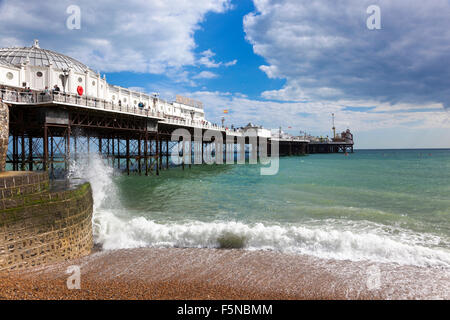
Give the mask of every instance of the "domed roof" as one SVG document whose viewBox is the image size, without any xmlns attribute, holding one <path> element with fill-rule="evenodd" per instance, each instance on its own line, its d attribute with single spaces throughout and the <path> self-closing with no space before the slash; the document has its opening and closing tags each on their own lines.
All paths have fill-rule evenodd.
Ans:
<svg viewBox="0 0 450 320">
<path fill-rule="evenodd" d="M 6 60 L 2 58 L 0 58 L 0 65 L 3 65 L 9 67 L 16 67 L 10 63 Z"/>
<path fill-rule="evenodd" d="M 0 48 L 0 59 L 18 67 L 23 63 L 27 63 L 30 65 L 44 67 L 49 66 L 52 62 L 53 67 L 60 70 L 72 68 L 74 71 L 83 72 L 90 70 L 86 65 L 70 57 L 48 50 L 39 48 L 39 43 L 36 39 L 32 47 Z"/>
</svg>

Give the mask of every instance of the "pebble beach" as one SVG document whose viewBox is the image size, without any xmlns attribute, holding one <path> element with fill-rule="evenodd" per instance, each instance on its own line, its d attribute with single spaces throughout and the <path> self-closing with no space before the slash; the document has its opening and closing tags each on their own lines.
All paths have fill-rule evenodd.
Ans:
<svg viewBox="0 0 450 320">
<path fill-rule="evenodd" d="M 141 248 L 104 251 L 98 251 L 84 258 L 0 275 L 0 299 L 124 299 L 128 300 L 145 299 L 155 300 L 186 299 L 225 299 L 229 300 L 250 299 L 406 299 L 450 299 L 450 270 L 432 267 L 428 268 L 387 264 L 374 264 L 370 262 L 353 262 L 321 259 L 304 255 L 291 255 L 268 251 L 223 250 L 219 249 L 183 249 L 173 248 L 167 249 Z M 68 290 L 66 281 L 70 275 L 66 273 L 67 268 L 73 265 L 79 266 L 81 271 L 80 289 Z"/>
</svg>

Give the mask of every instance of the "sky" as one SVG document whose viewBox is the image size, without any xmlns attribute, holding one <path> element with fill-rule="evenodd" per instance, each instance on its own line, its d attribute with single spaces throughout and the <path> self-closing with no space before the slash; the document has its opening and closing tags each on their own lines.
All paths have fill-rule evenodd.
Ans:
<svg viewBox="0 0 450 320">
<path fill-rule="evenodd" d="M 148 93 L 158 92 L 162 98 L 172 101 L 178 93 L 204 102 L 207 120 L 218 123 L 223 115 L 227 125 L 243 126 L 250 122 L 269 128 L 280 128 L 297 136 L 301 131 L 320 136 L 332 136 L 331 113 L 335 114 L 337 131 L 353 130 L 356 148 L 450 148 L 450 1 L 373 0 L 166 0 L 96 1 L 0 0 L 0 47 L 30 46 L 34 39 L 39 39 L 41 47 L 69 55 L 107 76 L 108 82 Z M 379 28 L 368 28 L 368 20 L 373 22 L 374 12 L 367 9 L 373 5 L 379 7 Z M 73 4 L 79 8 L 80 28 L 69 28 L 66 21 L 73 22 Z"/>
</svg>

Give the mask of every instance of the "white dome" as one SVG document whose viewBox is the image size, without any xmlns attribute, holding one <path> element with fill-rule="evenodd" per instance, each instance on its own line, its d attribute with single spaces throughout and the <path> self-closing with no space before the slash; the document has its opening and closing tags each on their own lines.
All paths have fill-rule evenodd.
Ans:
<svg viewBox="0 0 450 320">
<path fill-rule="evenodd" d="M 72 68 L 74 71 L 83 72 L 91 70 L 86 65 L 72 58 L 65 55 L 48 50 L 40 48 L 37 40 L 35 40 L 34 46 L 30 47 L 0 48 L 0 61 L 2 61 L 18 67 L 23 63 L 27 63 L 33 66 L 44 67 L 49 66 L 52 62 L 53 67 L 60 70 Z"/>
<path fill-rule="evenodd" d="M 13 65 L 6 60 L 2 58 L 0 58 L 0 65 L 1 65 L 9 67 L 17 67 Z"/>
</svg>

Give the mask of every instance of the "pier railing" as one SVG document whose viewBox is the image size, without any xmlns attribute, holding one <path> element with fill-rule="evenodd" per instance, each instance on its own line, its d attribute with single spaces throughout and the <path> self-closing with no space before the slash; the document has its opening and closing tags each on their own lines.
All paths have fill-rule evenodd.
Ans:
<svg viewBox="0 0 450 320">
<path fill-rule="evenodd" d="M 164 114 L 151 108 L 145 107 L 138 107 L 122 104 L 118 104 L 102 99 L 85 96 L 81 96 L 73 94 L 60 92 L 52 92 L 24 91 L 20 92 L 13 90 L 0 89 L 0 97 L 3 101 L 15 104 L 34 104 L 57 103 L 69 104 L 70 105 L 85 107 L 125 113 L 146 117 L 164 118 Z"/>
<path fill-rule="evenodd" d="M 194 120 L 186 118 L 176 117 L 161 111 L 156 110 L 153 106 L 136 107 L 121 103 L 116 103 L 102 99 L 61 92 L 45 91 L 21 91 L 2 88 L 0 90 L 0 99 L 8 103 L 21 105 L 40 104 L 47 104 L 51 103 L 72 105 L 79 107 L 86 107 L 92 109 L 96 109 L 130 114 L 144 117 L 161 118 L 161 123 L 175 125 L 194 127 L 205 129 L 215 130 L 225 132 L 230 135 L 240 136 L 245 134 L 245 130 L 235 128 L 231 129 L 223 127 L 205 120 Z M 302 139 L 291 138 L 286 140 L 298 141 Z M 276 140 L 281 140 L 276 138 Z"/>
<path fill-rule="evenodd" d="M 110 111 L 113 112 L 119 112 L 131 114 L 139 116 L 148 117 L 160 118 L 162 123 L 194 127 L 198 127 L 204 129 L 211 129 L 215 130 L 226 131 L 226 129 L 217 125 L 204 120 L 195 120 L 179 118 L 154 109 L 153 107 L 143 107 L 129 106 L 128 104 L 116 103 L 102 99 L 61 92 L 29 91 L 20 91 L 5 89 L 0 89 L 0 98 L 4 101 L 8 103 L 25 105 L 36 104 L 57 103 Z"/>
<path fill-rule="evenodd" d="M 170 116 L 166 115 L 164 120 L 162 121 L 163 123 L 179 125 L 186 126 L 199 127 L 205 129 L 210 129 L 217 130 L 226 131 L 226 129 L 217 125 L 209 123 L 210 122 L 204 121 L 194 120 L 177 118 L 173 118 Z"/>
</svg>

